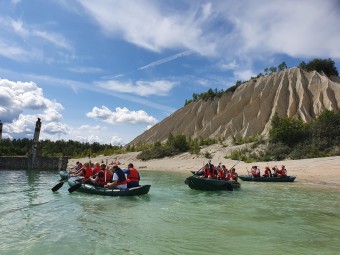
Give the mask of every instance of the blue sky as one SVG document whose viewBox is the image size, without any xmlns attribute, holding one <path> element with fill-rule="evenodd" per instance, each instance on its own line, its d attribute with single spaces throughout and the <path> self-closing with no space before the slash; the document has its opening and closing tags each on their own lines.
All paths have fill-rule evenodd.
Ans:
<svg viewBox="0 0 340 255">
<path fill-rule="evenodd" d="M 3 138 L 32 138 L 37 117 L 42 119 L 41 139 L 61 139 L 124 145 L 183 106 L 186 99 L 191 99 L 193 93 L 201 93 L 210 89 L 225 90 L 239 80 L 247 80 L 261 72 L 267 67 L 276 66 L 284 60 L 289 67 L 297 66 L 302 60 L 307 62 L 314 58 L 332 58 L 340 71 L 340 5 L 338 0 L 281 0 L 245 1 L 143 0 L 78 0 L 9 0 L 0 2 L 0 119 L 3 124 Z"/>
</svg>

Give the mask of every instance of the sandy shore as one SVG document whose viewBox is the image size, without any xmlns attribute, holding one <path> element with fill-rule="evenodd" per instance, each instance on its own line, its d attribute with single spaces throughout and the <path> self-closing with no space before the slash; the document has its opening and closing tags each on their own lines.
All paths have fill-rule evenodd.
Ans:
<svg viewBox="0 0 340 255">
<path fill-rule="evenodd" d="M 221 162 L 223 164 L 229 169 L 237 163 L 236 172 L 240 175 L 247 175 L 247 169 L 250 170 L 251 166 L 255 165 L 259 166 L 263 173 L 264 167 L 269 166 L 271 167 L 276 165 L 279 167 L 285 165 L 289 175 L 297 176 L 296 182 L 318 186 L 332 187 L 340 189 L 340 156 L 321 158 L 317 158 L 297 160 L 289 160 L 279 161 L 246 163 L 235 160 L 225 159 L 224 157 L 227 153 L 228 148 L 224 148 L 220 145 L 211 145 L 201 150 L 202 152 L 209 151 L 212 156 L 212 163 L 216 165 Z M 121 163 L 121 168 L 126 168 L 128 163 L 133 163 L 137 169 L 167 171 L 174 171 L 186 173 L 189 175 L 191 170 L 198 170 L 209 160 L 202 156 L 192 155 L 190 153 L 186 153 L 170 158 L 145 161 L 140 161 L 135 157 L 141 152 L 133 152 L 125 154 L 120 154 L 109 156 L 99 156 L 90 160 L 93 162 L 106 162 L 106 158 L 110 164 L 116 157 Z M 69 159 L 69 167 L 74 167 L 77 160 L 83 163 L 88 161 L 88 158 L 82 158 L 78 159 Z"/>
</svg>

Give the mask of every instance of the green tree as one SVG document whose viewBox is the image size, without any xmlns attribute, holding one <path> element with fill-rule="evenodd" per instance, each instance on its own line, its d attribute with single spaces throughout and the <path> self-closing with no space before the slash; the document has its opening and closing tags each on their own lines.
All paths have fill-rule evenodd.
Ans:
<svg viewBox="0 0 340 255">
<path fill-rule="evenodd" d="M 278 69 L 279 71 L 283 71 L 283 70 L 287 69 L 287 66 L 285 62 L 282 62 L 282 63 L 278 65 Z"/>
<path fill-rule="evenodd" d="M 302 121 L 301 117 L 295 118 L 288 117 L 284 117 L 280 118 L 277 113 L 273 116 L 271 123 L 271 128 L 269 132 L 269 135 L 270 141 L 275 143 L 280 142 L 289 146 L 292 146 L 298 143 L 303 141 L 306 137 L 306 126 L 304 122 Z"/>
<path fill-rule="evenodd" d="M 329 58 L 330 59 L 317 59 L 319 58 L 311 60 L 309 63 L 306 64 L 303 60 L 298 67 L 307 71 L 312 71 L 323 72 L 326 74 L 324 75 L 330 76 L 334 75 L 335 76 L 339 76 L 338 70 L 337 69 L 333 60 Z"/>
</svg>

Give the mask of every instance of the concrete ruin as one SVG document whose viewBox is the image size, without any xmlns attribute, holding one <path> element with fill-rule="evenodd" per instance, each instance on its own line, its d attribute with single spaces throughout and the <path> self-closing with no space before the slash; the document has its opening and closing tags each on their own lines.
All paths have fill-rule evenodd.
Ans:
<svg viewBox="0 0 340 255">
<path fill-rule="evenodd" d="M 39 117 L 36 123 L 35 130 L 32 147 L 28 153 L 28 156 L 0 156 L 0 169 L 13 170 L 35 170 L 58 171 L 65 171 L 67 167 L 68 161 L 68 157 L 41 157 L 41 150 L 39 146 L 39 139 L 41 127 L 41 121 Z M 0 120 L 0 143 L 2 136 L 2 129 L 3 125 Z"/>
</svg>

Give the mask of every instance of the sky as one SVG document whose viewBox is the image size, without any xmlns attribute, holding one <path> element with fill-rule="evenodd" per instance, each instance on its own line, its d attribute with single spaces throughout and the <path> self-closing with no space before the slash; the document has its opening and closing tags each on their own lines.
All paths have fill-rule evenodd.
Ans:
<svg viewBox="0 0 340 255">
<path fill-rule="evenodd" d="M 340 0 L 240 0 L 236 1 L 230 0 L 95 0 L 1 0 L 0 5 L 0 119 L 3 124 L 3 138 L 17 139 L 22 138 L 32 139 L 37 118 L 41 118 L 42 124 L 40 139 L 75 141 L 117 145 L 125 145 L 154 125 L 184 106 L 185 100 L 192 99 L 192 94 L 205 92 L 209 89 L 225 90 L 239 81 L 244 81 L 264 71 L 266 67 L 277 66 L 284 61 L 288 67 L 295 67 L 302 61 L 307 62 L 315 58 L 332 58 L 340 71 Z"/>
</svg>

